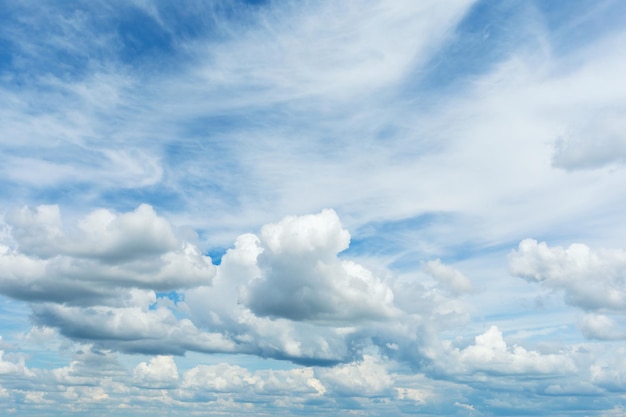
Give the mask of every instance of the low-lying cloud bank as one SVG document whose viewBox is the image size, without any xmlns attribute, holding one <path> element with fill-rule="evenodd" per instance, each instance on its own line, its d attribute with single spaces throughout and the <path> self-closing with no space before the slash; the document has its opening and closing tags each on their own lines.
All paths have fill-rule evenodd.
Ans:
<svg viewBox="0 0 626 417">
<path fill-rule="evenodd" d="M 620 376 L 611 366 L 595 361 L 594 344 L 531 348 L 509 343 L 495 324 L 471 340 L 443 336 L 468 323 L 472 310 L 467 300 L 477 292 L 469 277 L 438 259 L 425 261 L 415 277 L 399 277 L 390 272 L 381 276 L 343 254 L 350 244 L 350 233 L 343 228 L 336 212 L 328 209 L 312 215 L 292 216 L 262 227 L 259 234 L 242 234 L 217 265 L 187 237 L 146 204 L 124 214 L 98 209 L 74 224 L 64 224 L 58 206 L 19 209 L 5 217 L 9 234 L 0 251 L 0 290 L 5 296 L 29 303 L 34 327 L 28 337 L 56 337 L 78 347 L 70 366 L 48 370 L 28 367 L 25 356 L 0 356 L 0 379 L 5 397 L 22 385 L 31 387 L 28 401 L 69 403 L 72 398 L 92 403 L 113 400 L 123 392 L 133 391 L 135 400 L 144 397 L 193 409 L 199 402 L 212 401 L 233 412 L 236 403 L 261 402 L 268 410 L 283 401 L 291 401 L 290 407 L 311 402 L 336 404 L 348 398 L 366 403 L 380 397 L 422 405 L 434 400 L 438 384 L 450 384 L 457 389 L 470 389 L 467 381 L 508 386 L 522 374 L 527 388 L 541 393 L 587 392 L 624 389 Z M 579 323 L 581 334 L 590 339 L 620 340 L 625 336 L 618 323 L 625 291 L 622 270 L 625 257 L 622 251 L 594 251 L 580 244 L 564 249 L 527 239 L 509 255 L 510 273 L 564 294 L 565 302 L 586 312 Z M 287 362 L 286 368 L 253 370 L 227 363 L 200 364 L 179 372 L 175 357 L 190 352 L 252 355 L 256 357 Z M 117 355 L 131 353 L 147 359 L 129 370 L 118 363 Z M 568 376 L 582 373 L 584 384 L 574 387 L 566 384 Z M 58 394 L 50 393 L 51 383 L 65 387 Z M 298 393 L 299 399 L 284 400 L 286 394 Z"/>
</svg>

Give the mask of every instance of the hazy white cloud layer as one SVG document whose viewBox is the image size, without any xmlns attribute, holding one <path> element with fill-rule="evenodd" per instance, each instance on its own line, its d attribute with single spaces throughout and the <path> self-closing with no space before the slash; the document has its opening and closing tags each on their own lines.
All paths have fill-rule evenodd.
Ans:
<svg viewBox="0 0 626 417">
<path fill-rule="evenodd" d="M 626 217 L 626 53 L 626 4 L 617 0 L 552 2 L 545 0 L 494 2 L 484 0 L 226 1 L 52 1 L 0 3 L 0 415 L 47 416 L 329 415 L 614 416 L 626 414 Z"/>
</svg>

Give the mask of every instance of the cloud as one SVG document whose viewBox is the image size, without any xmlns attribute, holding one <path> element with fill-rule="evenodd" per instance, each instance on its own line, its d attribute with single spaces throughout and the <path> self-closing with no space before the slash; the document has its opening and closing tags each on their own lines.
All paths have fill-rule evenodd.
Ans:
<svg viewBox="0 0 626 417">
<path fill-rule="evenodd" d="M 104 349 L 130 353 L 183 354 L 187 351 L 247 353 L 311 364 L 331 364 L 348 360 L 359 353 L 351 344 L 356 340 L 366 340 L 384 327 L 376 326 L 403 315 L 395 305 L 392 287 L 363 266 L 338 256 L 349 244 L 350 236 L 333 210 L 324 210 L 315 215 L 291 216 L 263 227 L 258 237 L 252 234 L 241 235 L 217 266 L 195 246 L 177 236 L 169 222 L 156 214 L 150 206 L 143 205 L 130 212 L 118 214 L 104 209 L 93 211 L 73 226 L 65 227 L 57 206 L 20 209 L 8 217 L 13 247 L 2 247 L 0 262 L 4 276 L 0 283 L 0 290 L 8 296 L 32 302 L 33 319 L 38 326 L 56 329 L 63 336 Z M 178 291 L 176 303 L 157 297 L 156 291 Z"/>
<path fill-rule="evenodd" d="M 610 165 L 623 165 L 626 161 L 626 123 L 624 119 L 626 108 L 608 108 L 596 112 L 574 125 L 556 142 L 552 162 L 555 167 L 571 170 L 595 169 Z"/>
<path fill-rule="evenodd" d="M 190 320 L 185 318 L 178 320 L 170 309 L 163 307 L 149 310 L 146 306 L 112 307 L 103 306 L 73 307 L 57 304 L 46 303 L 32 306 L 36 324 L 57 328 L 62 335 L 83 342 L 90 342 L 103 349 L 134 353 L 171 354 L 182 355 L 188 350 L 204 352 L 236 352 L 236 344 L 226 336 L 218 333 L 209 333 L 201 331 Z"/>
<path fill-rule="evenodd" d="M 508 346 L 497 326 L 491 326 L 487 331 L 475 337 L 474 343 L 462 349 L 454 348 L 449 353 L 451 361 L 440 363 L 445 367 L 445 371 L 454 374 L 472 374 L 476 372 L 483 372 L 498 375 L 524 375 L 528 377 L 534 375 L 572 373 L 576 371 L 576 365 L 568 356 L 559 354 L 544 354 L 534 351 L 529 351 L 520 346 Z"/>
<path fill-rule="evenodd" d="M 317 397 L 326 393 L 326 389 L 315 375 L 313 368 L 297 368 L 286 370 L 259 370 L 252 372 L 245 368 L 224 363 L 213 365 L 199 365 L 185 372 L 176 396 L 186 401 L 200 401 L 204 398 L 217 398 L 220 394 L 237 395 L 242 398 L 271 398 L 273 402 L 276 397 L 281 398 L 291 395 L 296 395 L 301 398 L 286 399 L 284 401 L 298 403 L 312 397 Z"/>
<path fill-rule="evenodd" d="M 0 375 L 6 376 L 7 375 L 18 378 L 21 377 L 32 377 L 34 374 L 26 367 L 24 358 L 20 358 L 18 362 L 7 361 L 3 359 L 5 351 L 0 350 Z"/>
<path fill-rule="evenodd" d="M 47 258 L 56 255 L 69 255 L 80 257 L 94 258 L 105 261 L 124 261 L 151 255 L 160 255 L 176 248 L 178 243 L 170 225 L 165 219 L 158 217 L 151 206 L 143 204 L 132 212 L 117 214 L 105 209 L 94 210 L 77 224 L 78 231 L 75 236 L 65 236 L 61 229 L 62 225 L 59 206 L 40 206 L 33 210 L 27 207 L 10 213 L 7 217 L 7 221 L 17 242 L 21 253 Z"/>
<path fill-rule="evenodd" d="M 145 362 L 142 362 L 135 367 L 133 372 L 134 380 L 140 385 L 152 388 L 165 388 L 173 386 L 179 379 L 178 369 L 172 357 L 160 355 L 150 359 L 149 363 Z"/>
<path fill-rule="evenodd" d="M 495 2 L 466 0 L 317 2 L 195 1 L 181 3 L 106 1 L 0 3 L 0 213 L 7 223 L 0 226 L 0 330 L 8 339 L 0 364 L 13 372 L 22 358 L 35 377 L 0 374 L 0 414 L 142 415 L 247 414 L 493 414 L 556 415 L 617 413 L 621 412 L 624 283 L 621 251 L 531 246 L 511 254 L 511 271 L 539 285 L 503 279 L 502 262 L 512 243 L 536 234 L 617 248 L 624 236 L 624 72 L 624 6 L 617 2 Z M 541 311 L 532 307 L 539 286 L 581 310 L 578 327 L 587 340 L 581 342 L 570 308 L 545 296 Z M 62 205 L 13 211 L 9 207 L 53 202 Z M 26 337 L 27 314 L 38 329 Z M 226 253 L 215 266 L 206 253 Z M 181 233 L 181 229 L 198 231 L 199 240 Z M 490 329 L 475 338 L 477 326 Z"/>
<path fill-rule="evenodd" d="M 159 290 L 172 290 L 210 283 L 215 273 L 215 267 L 209 257 L 202 254 L 196 246 L 176 237 L 169 223 L 157 215 L 149 205 L 142 205 L 132 212 L 117 214 L 103 209 L 92 212 L 67 233 L 63 229 L 60 212 L 57 206 L 41 206 L 34 210 L 27 208 L 11 213 L 7 219 L 16 247 L 0 247 L 0 263 L 4 277 L 0 282 L 0 291 L 12 297 L 30 301 L 50 301 L 74 304 L 88 304 L 96 301 L 114 303 L 120 298 L 120 291 L 135 288 Z"/>
<path fill-rule="evenodd" d="M 607 315 L 599 314 L 585 314 L 579 325 L 583 335 L 587 338 L 591 339 L 606 340 L 621 340 L 626 339 L 626 331 L 623 330 L 617 322 Z"/>
<path fill-rule="evenodd" d="M 287 217 L 278 223 L 264 226 L 261 231 L 261 252 L 258 259 L 261 275 L 244 287 L 242 301 L 258 316 L 282 317 L 293 320 L 335 320 L 354 321 L 369 319 L 385 319 L 394 315 L 393 293 L 383 282 L 366 269 L 355 263 L 337 259 L 337 253 L 349 247 L 349 233 L 342 228 L 335 211 L 325 210 L 319 214 L 299 217 Z"/>
<path fill-rule="evenodd" d="M 459 271 L 449 266 L 445 265 L 438 259 L 426 262 L 423 266 L 423 270 L 438 280 L 455 295 L 459 295 L 472 292 L 473 288 L 470 280 Z"/>
<path fill-rule="evenodd" d="M 626 354 L 626 350 L 623 346 L 618 348 L 615 352 L 603 361 L 595 364 L 591 365 L 590 369 L 591 377 L 591 381 L 595 384 L 606 389 L 618 392 L 626 392 L 626 367 L 623 360 L 623 355 Z"/>
<path fill-rule="evenodd" d="M 626 265 L 626 252 L 619 250 L 594 250 L 583 244 L 572 244 L 568 248 L 558 247 L 550 247 L 544 242 L 539 243 L 531 239 L 527 239 L 520 242 L 518 250 L 512 252 L 509 257 L 509 268 L 512 274 L 533 282 L 539 282 L 546 288 L 562 291 L 566 302 L 571 305 L 590 311 L 606 311 L 623 312 L 626 308 L 626 279 L 623 272 Z"/>
<path fill-rule="evenodd" d="M 342 395 L 370 397 L 384 395 L 389 393 L 393 386 L 393 379 L 388 373 L 384 363 L 375 357 L 368 355 L 364 355 L 362 360 L 348 364 L 337 366 L 333 368 L 323 369 L 318 370 L 320 380 L 327 388 L 336 392 Z"/>
</svg>

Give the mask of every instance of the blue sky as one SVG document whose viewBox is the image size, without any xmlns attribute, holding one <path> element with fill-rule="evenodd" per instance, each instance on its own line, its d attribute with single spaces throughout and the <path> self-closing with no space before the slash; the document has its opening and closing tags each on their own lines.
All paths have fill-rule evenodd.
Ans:
<svg viewBox="0 0 626 417">
<path fill-rule="evenodd" d="M 617 416 L 626 414 L 626 190 L 626 108 L 625 3 L 620 1 L 303 1 L 25 1 L 0 3 L 0 415 L 156 416 L 229 415 Z"/>
</svg>

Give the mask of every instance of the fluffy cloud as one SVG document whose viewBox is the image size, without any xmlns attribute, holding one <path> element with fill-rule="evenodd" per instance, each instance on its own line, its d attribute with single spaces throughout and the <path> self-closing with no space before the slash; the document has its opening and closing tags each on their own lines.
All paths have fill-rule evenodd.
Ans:
<svg viewBox="0 0 626 417">
<path fill-rule="evenodd" d="M 624 355 L 626 355 L 626 350 L 623 346 L 616 349 L 615 353 L 604 360 L 590 366 L 591 381 L 595 384 L 606 389 L 619 392 L 626 392 L 626 365 L 624 361 Z"/>
<path fill-rule="evenodd" d="M 150 359 L 149 363 L 142 362 L 136 366 L 133 372 L 134 379 L 139 385 L 154 388 L 164 388 L 173 386 L 179 379 L 178 369 L 172 357 L 160 355 Z"/>
<path fill-rule="evenodd" d="M 112 307 L 104 306 L 77 307 L 48 303 L 33 305 L 34 320 L 41 325 L 58 328 L 60 333 L 66 337 L 85 342 L 91 342 L 103 349 L 111 349 L 131 353 L 157 353 L 182 354 L 188 350 L 207 352 L 232 352 L 236 350 L 235 343 L 222 334 L 204 332 L 197 328 L 191 320 L 185 318 L 178 320 L 170 309 L 163 307 L 149 309 L 145 306 Z"/>
<path fill-rule="evenodd" d="M 32 372 L 26 367 L 25 363 L 24 358 L 20 358 L 18 362 L 8 361 L 3 359 L 4 355 L 4 351 L 0 349 L 0 375 L 9 375 L 14 377 L 27 376 L 33 376 Z"/>
<path fill-rule="evenodd" d="M 551 375 L 565 373 L 572 373 L 576 371 L 575 363 L 566 355 L 556 354 L 543 354 L 533 351 L 529 351 L 520 346 L 509 347 L 504 339 L 500 330 L 495 326 L 491 326 L 487 331 L 475 337 L 474 343 L 462 349 L 454 348 L 449 352 L 451 360 L 446 363 L 447 372 L 463 374 L 472 374 L 476 372 L 482 372 L 490 374 L 505 375 L 523 374 L 528 375 Z"/>
<path fill-rule="evenodd" d="M 579 325 L 584 336 L 590 339 L 609 340 L 619 340 L 626 339 L 626 331 L 612 318 L 606 315 L 589 313 L 591 314 L 585 314 Z"/>
<path fill-rule="evenodd" d="M 313 368 L 296 368 L 288 370 L 260 370 L 253 372 L 240 366 L 221 363 L 214 365 L 199 365 L 185 372 L 176 396 L 186 401 L 197 401 L 206 398 L 217 398 L 220 394 L 237 395 L 241 398 L 253 398 L 258 395 L 283 397 L 287 395 L 298 394 L 299 397 L 315 397 L 325 393 L 326 389 L 315 375 Z"/>
<path fill-rule="evenodd" d="M 258 316 L 280 317 L 296 320 L 331 320 L 356 321 L 366 319 L 386 319 L 394 314 L 393 294 L 390 288 L 366 269 L 352 262 L 339 260 L 336 255 L 349 246 L 350 234 L 343 229 L 335 212 L 331 210 L 324 210 L 320 214 L 297 217 L 288 217 L 278 223 L 264 226 L 261 231 L 261 252 L 258 259 L 261 275 L 249 283 L 244 289 L 242 300 Z"/>
<path fill-rule="evenodd" d="M 12 213 L 7 220 L 17 247 L 0 246 L 0 291 L 9 296 L 29 301 L 49 301 L 83 305 L 106 300 L 111 304 L 120 294 L 120 289 L 137 288 L 160 290 L 170 290 L 210 283 L 215 273 L 215 268 L 209 257 L 205 256 L 192 244 L 177 238 L 166 220 L 158 216 L 150 206 L 142 205 L 130 213 L 115 214 L 107 210 L 96 210 L 79 222 L 76 228 L 68 233 L 64 233 L 58 206 L 41 206 L 34 210 L 26 208 Z"/>
<path fill-rule="evenodd" d="M 350 396 L 362 396 L 366 397 L 377 396 L 389 393 L 393 386 L 393 379 L 389 374 L 386 367 L 380 360 L 373 356 L 369 355 L 364 355 L 362 360 L 348 364 L 337 366 L 333 368 L 321 369 L 318 371 L 321 382 L 329 389 L 340 394 Z"/>
<path fill-rule="evenodd" d="M 64 255 L 91 258 L 112 262 L 118 262 L 153 255 L 160 255 L 177 248 L 178 242 L 169 223 L 155 213 L 151 206 L 143 204 L 132 212 L 117 214 L 105 209 L 95 210 L 79 222 L 73 235 L 67 236 L 62 229 L 62 221 L 59 206 L 40 206 L 34 209 L 26 207 L 12 212 L 7 216 L 7 223 L 11 226 L 13 235 L 21 253 L 45 258 L 56 255 Z"/>
<path fill-rule="evenodd" d="M 544 242 L 539 243 L 535 240 L 527 239 L 521 242 L 518 249 L 509 255 L 509 267 L 512 274 L 534 282 L 538 282 L 547 288 L 562 291 L 568 304 L 587 310 L 594 311 L 599 310 L 621 312 L 626 311 L 626 252 L 619 250 L 609 250 L 603 249 L 595 251 L 583 244 L 572 244 L 568 248 L 556 247 L 550 247 Z"/>
<path fill-rule="evenodd" d="M 347 360 L 357 353 L 352 346 L 354 338 L 368 340 L 371 336 L 365 329 L 382 329 L 374 323 L 385 323 L 394 317 L 399 318 L 402 313 L 393 303 L 393 291 L 386 283 L 360 264 L 338 258 L 338 253 L 348 247 L 350 236 L 342 226 L 336 213 L 331 210 L 325 210 L 318 214 L 295 217 L 288 217 L 277 223 L 264 226 L 259 236 L 249 234 L 241 235 L 223 257 L 211 287 L 201 287 L 187 291 L 185 301 L 195 321 L 208 328 L 221 330 L 232 334 L 242 348 L 259 355 L 292 360 L 302 363 L 331 363 Z"/>
<path fill-rule="evenodd" d="M 350 236 L 333 210 L 324 210 L 318 214 L 287 218 L 263 227 L 258 237 L 252 234 L 241 235 L 217 267 L 192 244 L 177 237 L 169 223 L 145 204 L 130 212 L 118 214 L 105 210 L 96 210 L 72 227 L 64 227 L 58 206 L 46 206 L 15 211 L 8 219 L 14 241 L 13 247 L 4 246 L 0 252 L 0 291 L 11 297 L 32 302 L 33 318 L 37 325 L 56 329 L 63 336 L 104 349 L 133 353 L 181 354 L 188 350 L 204 352 L 241 352 L 305 363 L 337 363 L 359 355 L 357 348 L 384 327 L 373 326 L 375 322 L 384 323 L 403 314 L 394 304 L 393 290 L 388 284 L 361 265 L 337 256 L 349 246 Z M 177 290 L 177 304 L 157 298 L 156 291 Z"/>
</svg>

